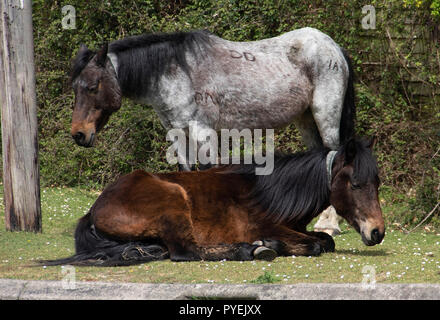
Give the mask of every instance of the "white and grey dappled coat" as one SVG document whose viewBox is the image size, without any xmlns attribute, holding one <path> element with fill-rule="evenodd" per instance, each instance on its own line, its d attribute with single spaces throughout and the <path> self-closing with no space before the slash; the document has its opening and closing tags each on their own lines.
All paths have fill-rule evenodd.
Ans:
<svg viewBox="0 0 440 320">
<path fill-rule="evenodd" d="M 339 146 L 341 117 L 349 76 L 349 67 L 342 50 L 329 36 L 313 28 L 302 28 L 271 38 L 258 41 L 244 42 L 234 42 L 209 34 L 209 47 L 200 46 L 200 53 L 196 56 L 189 51 L 186 55 L 186 60 L 191 71 L 191 75 L 177 64 L 171 65 L 171 70 L 158 79 L 156 90 L 150 90 L 142 96 L 134 97 L 138 102 L 152 105 L 166 129 L 177 128 L 188 130 L 190 121 L 197 121 L 198 129 L 190 139 L 197 142 L 197 136 L 203 134 L 203 130 L 274 128 L 284 127 L 294 122 L 308 148 L 321 144 L 334 150 Z M 321 218 L 315 228 L 320 229 L 339 229 L 335 211 L 325 213 L 326 219 Z M 119 63 L 117 55 L 110 50 L 108 55 L 117 73 Z M 182 154 L 179 163 L 189 163 Z"/>
</svg>

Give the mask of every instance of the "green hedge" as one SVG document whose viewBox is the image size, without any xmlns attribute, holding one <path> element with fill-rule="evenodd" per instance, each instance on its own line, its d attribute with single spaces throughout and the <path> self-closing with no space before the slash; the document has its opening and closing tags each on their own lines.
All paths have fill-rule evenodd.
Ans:
<svg viewBox="0 0 440 320">
<path fill-rule="evenodd" d="M 422 22 L 417 31 L 439 37 L 439 30 L 429 9 L 430 1 L 397 1 L 332 1 L 266 0 L 243 1 L 239 0 L 112 1 L 57 1 L 35 0 L 33 6 L 35 50 L 37 74 L 37 91 L 39 107 L 41 180 L 43 185 L 78 185 L 99 188 L 120 175 L 136 168 L 144 168 L 155 171 L 172 170 L 177 168 L 166 163 L 165 154 L 168 144 L 165 140 L 165 132 L 153 110 L 126 100 L 120 111 L 113 116 L 104 131 L 99 135 L 95 148 L 86 149 L 76 146 L 70 136 L 71 107 L 74 99 L 68 76 L 69 64 L 82 42 L 95 49 L 103 42 L 147 32 L 206 29 L 224 38 L 240 41 L 255 40 L 276 36 L 294 29 L 307 26 L 320 29 L 349 51 L 354 63 L 357 76 L 357 132 L 361 135 L 376 135 L 379 139 L 377 150 L 384 193 L 390 195 L 390 201 L 401 201 L 412 210 L 408 217 L 400 218 L 410 223 L 418 220 L 433 207 L 438 199 L 440 155 L 433 156 L 440 146 L 439 104 L 434 92 L 439 86 L 438 38 L 430 41 L 429 50 L 415 55 L 413 49 L 417 44 L 397 40 L 392 51 L 385 30 L 401 35 L 406 33 L 405 19 Z M 277 147 L 286 150 L 302 149 L 296 129 L 292 126 L 277 133 Z M 433 92 L 432 99 L 424 99 L 409 93 L 406 80 L 414 74 L 426 80 L 427 88 Z M 376 30 L 364 30 L 361 26 L 362 8 L 367 3 L 376 7 L 377 21 Z M 63 30 L 61 24 L 62 16 L 61 7 L 72 4 L 76 10 L 76 30 Z M 364 63 L 368 61 L 384 62 L 379 68 Z"/>
</svg>

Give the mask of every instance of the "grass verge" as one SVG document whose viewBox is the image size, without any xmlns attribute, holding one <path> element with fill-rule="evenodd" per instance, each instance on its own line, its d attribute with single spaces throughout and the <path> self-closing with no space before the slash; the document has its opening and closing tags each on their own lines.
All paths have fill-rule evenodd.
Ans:
<svg viewBox="0 0 440 320">
<path fill-rule="evenodd" d="M 324 254 L 318 257 L 280 257 L 271 262 L 254 261 L 244 262 L 221 261 L 217 262 L 184 262 L 176 263 L 168 260 L 129 267 L 100 268 L 82 267 L 75 267 L 75 279 L 79 281 L 107 281 L 165 283 L 272 283 L 283 284 L 321 282 L 344 283 L 362 282 L 366 272 L 373 270 L 377 283 L 440 283 L 440 232 L 432 228 L 421 228 L 409 234 L 405 234 L 399 226 L 388 225 L 386 237 L 382 244 L 372 247 L 366 247 L 354 230 L 344 223 L 342 227 L 343 233 L 335 238 L 337 252 Z M 73 254 L 74 250 L 73 233 L 78 219 L 87 212 L 99 193 L 78 188 L 42 188 L 41 193 L 43 220 L 43 232 L 39 234 L 23 232 L 5 232 L 3 204 L 0 203 L 0 278 L 36 280 L 62 280 L 66 275 L 62 267 L 26 267 L 39 259 L 55 259 Z M 383 204 L 385 220 L 397 204 Z"/>
</svg>

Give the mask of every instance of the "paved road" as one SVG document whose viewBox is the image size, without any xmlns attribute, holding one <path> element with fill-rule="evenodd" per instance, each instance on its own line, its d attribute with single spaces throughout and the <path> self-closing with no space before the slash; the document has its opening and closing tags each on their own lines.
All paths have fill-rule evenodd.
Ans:
<svg viewBox="0 0 440 320">
<path fill-rule="evenodd" d="M 58 281 L 35 281 L 0 279 L 0 299 L 47 300 L 103 300 L 168 300 L 198 298 L 215 298 L 273 300 L 379 300 L 411 300 L 415 299 L 432 300 L 440 300 L 440 284 L 376 284 L 372 287 L 368 287 L 362 284 L 304 284 L 288 285 L 254 284 L 238 285 L 220 284 L 216 285 L 208 284 L 150 284 L 128 283 L 78 282 L 73 283 Z"/>
</svg>

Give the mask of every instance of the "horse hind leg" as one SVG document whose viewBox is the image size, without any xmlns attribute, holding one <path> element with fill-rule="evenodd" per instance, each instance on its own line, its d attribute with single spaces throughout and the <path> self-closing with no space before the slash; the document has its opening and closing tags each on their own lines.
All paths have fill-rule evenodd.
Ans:
<svg viewBox="0 0 440 320">
<path fill-rule="evenodd" d="M 191 162 L 191 157 L 189 139 L 187 134 L 185 132 L 185 136 L 186 137 L 182 138 L 180 136 L 178 140 L 173 143 L 175 143 L 175 147 L 177 151 L 178 161 L 178 165 L 179 171 L 194 171 L 195 169 L 195 164 Z"/>
<path fill-rule="evenodd" d="M 340 68 L 338 73 L 334 74 L 331 79 L 324 75 L 315 88 L 311 110 L 324 145 L 330 149 L 335 150 L 339 147 L 340 141 L 340 136 L 341 114 L 343 109 L 345 90 L 345 80 L 344 82 L 345 73 L 344 68 Z M 325 232 L 332 236 L 340 234 L 341 230 L 339 224 L 342 218 L 338 216 L 334 208 L 330 206 L 321 214 L 318 221 L 314 226 L 314 230 Z M 332 73 L 337 71 L 332 69 Z"/>
<path fill-rule="evenodd" d="M 345 82 L 342 74 L 337 75 L 333 75 L 333 78 L 324 77 L 318 80 L 313 93 L 313 99 L 310 108 L 324 146 L 334 150 L 338 148 L 340 144 L 340 134 L 341 116 L 343 108 L 345 92 Z"/>
<path fill-rule="evenodd" d="M 295 121 L 295 125 L 300 132 L 302 137 L 303 143 L 310 149 L 323 145 L 323 141 L 320 133 L 313 117 L 312 113 L 309 108 L 299 117 Z M 314 230 L 324 232 L 332 236 L 340 234 L 341 230 L 339 224 L 342 218 L 337 215 L 335 209 L 330 205 L 320 216 L 318 222 L 314 225 Z M 335 139 L 327 139 L 326 144 L 334 145 L 336 143 Z"/>
</svg>

